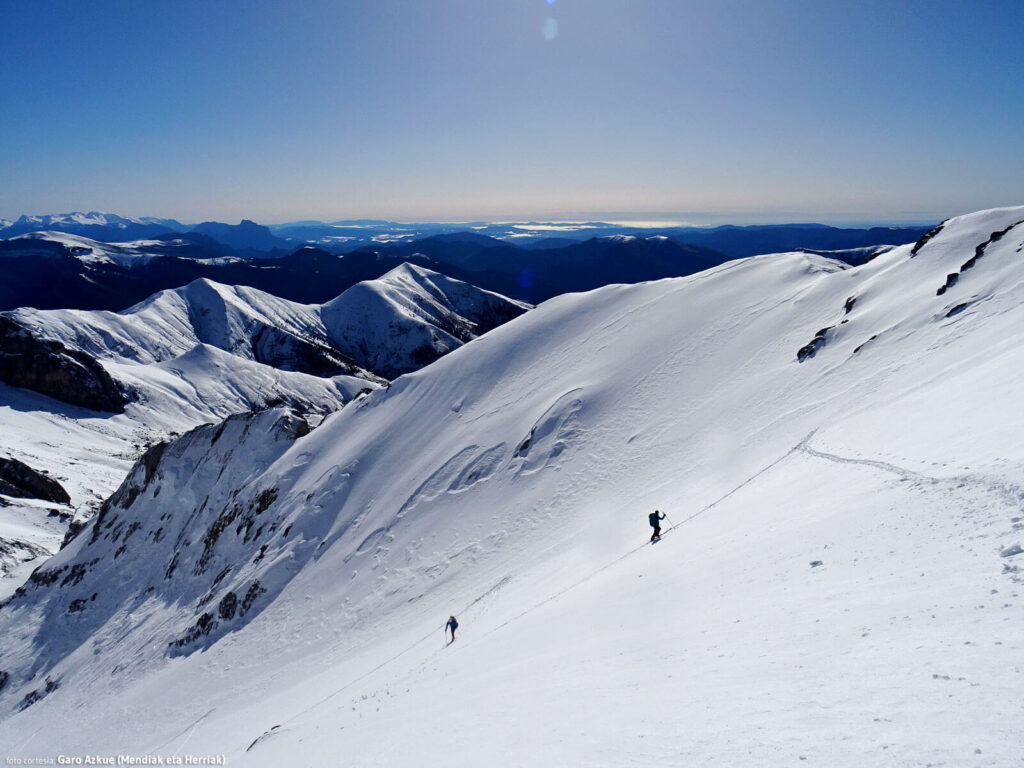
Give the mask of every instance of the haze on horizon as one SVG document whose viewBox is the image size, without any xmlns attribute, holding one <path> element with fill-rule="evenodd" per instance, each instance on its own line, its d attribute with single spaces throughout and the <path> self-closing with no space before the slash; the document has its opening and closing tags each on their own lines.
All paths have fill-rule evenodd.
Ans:
<svg viewBox="0 0 1024 768">
<path fill-rule="evenodd" d="M 82 210 L 206 221 L 384 218 L 396 221 L 597 218 L 671 218 L 697 223 L 726 221 L 919 222 L 1024 201 L 1024 52 L 1024 4 L 1017 0 L 822 1 L 688 0 L 469 0 L 215 4 L 190 0 L 168 4 L 62 1 L 8 4 L 0 40 L 6 58 L 0 77 L 7 107 L 0 133 L 0 217 Z"/>
</svg>

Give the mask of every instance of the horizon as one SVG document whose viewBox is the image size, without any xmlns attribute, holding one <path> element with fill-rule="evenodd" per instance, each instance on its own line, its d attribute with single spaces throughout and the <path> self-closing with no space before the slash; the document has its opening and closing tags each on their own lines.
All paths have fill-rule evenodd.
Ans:
<svg viewBox="0 0 1024 768">
<path fill-rule="evenodd" d="M 176 220 L 181 226 L 192 227 L 211 222 L 237 226 L 245 221 L 270 228 L 309 225 L 349 227 L 394 225 L 399 226 L 466 226 L 468 232 L 475 227 L 507 226 L 529 230 L 551 229 L 553 235 L 575 227 L 576 231 L 597 225 L 626 229 L 711 229 L 719 227 L 798 226 L 824 226 L 855 229 L 882 228 L 908 228 L 934 225 L 947 218 L 974 212 L 966 211 L 939 219 L 916 214 L 907 214 L 903 217 L 867 218 L 861 213 L 837 213 L 825 214 L 815 219 L 795 213 L 772 216 L 757 213 L 735 216 L 720 214 L 679 214 L 638 212 L 631 215 L 627 212 L 607 213 L 603 212 L 569 214 L 551 217 L 523 217 L 412 219 L 404 220 L 370 216 L 355 218 L 297 219 L 273 221 L 261 221 L 245 215 L 239 219 L 222 221 L 206 218 L 189 221 L 170 216 L 146 214 L 129 216 L 117 211 L 85 210 L 19 214 L 4 217 L 13 223 L 24 217 L 32 218 L 79 215 L 119 216 L 128 219 Z"/>
<path fill-rule="evenodd" d="M 61 0 L 10 7 L 0 39 L 8 55 L 0 86 L 17 97 L 7 112 L 0 164 L 0 217 L 14 219 L 28 211 L 106 210 L 132 217 L 158 214 L 183 221 L 384 219 L 399 222 L 574 220 L 614 211 L 634 221 L 657 211 L 686 220 L 749 224 L 799 221 L 896 224 L 927 221 L 1024 202 L 1024 99 L 1017 98 L 1024 59 L 1019 43 L 1024 7 L 1018 0 L 988 0 L 969 9 L 956 0 L 794 2 L 771 5 L 755 0 L 712 1 L 524 0 L 346 3 L 315 0 L 298 8 L 282 3 L 211 5 L 189 0 L 165 8 L 100 0 L 87 6 Z"/>
</svg>

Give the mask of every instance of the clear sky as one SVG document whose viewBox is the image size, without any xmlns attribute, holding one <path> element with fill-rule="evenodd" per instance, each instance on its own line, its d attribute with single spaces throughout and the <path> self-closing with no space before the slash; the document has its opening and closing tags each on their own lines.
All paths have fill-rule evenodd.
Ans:
<svg viewBox="0 0 1024 768">
<path fill-rule="evenodd" d="M 575 217 L 614 213 L 657 213 L 696 221 L 705 216 L 743 221 L 901 221 L 937 219 L 981 208 L 1024 203 L 1024 0 L 267 0 L 122 0 L 3 0 L 0 11 L 0 216 L 91 210 L 203 220 L 281 222 L 298 218 L 430 220 Z"/>
</svg>

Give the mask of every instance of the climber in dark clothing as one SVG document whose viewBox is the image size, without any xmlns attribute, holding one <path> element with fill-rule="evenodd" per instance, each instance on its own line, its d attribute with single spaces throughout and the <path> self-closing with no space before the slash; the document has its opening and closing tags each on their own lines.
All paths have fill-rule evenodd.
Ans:
<svg viewBox="0 0 1024 768">
<path fill-rule="evenodd" d="M 657 510 L 650 514 L 649 515 L 649 522 L 654 530 L 650 540 L 653 542 L 660 538 L 661 529 L 660 524 L 661 520 L 665 519 L 665 515 Z"/>
<path fill-rule="evenodd" d="M 451 641 L 449 642 L 454 642 L 455 636 L 455 631 L 458 626 L 458 622 L 454 616 L 450 616 L 445 628 L 447 632 L 449 629 L 451 633 Z"/>
</svg>

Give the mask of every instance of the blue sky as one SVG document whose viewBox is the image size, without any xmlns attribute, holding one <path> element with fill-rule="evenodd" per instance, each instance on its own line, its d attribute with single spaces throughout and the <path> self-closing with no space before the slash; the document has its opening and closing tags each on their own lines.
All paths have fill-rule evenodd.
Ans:
<svg viewBox="0 0 1024 768">
<path fill-rule="evenodd" d="M 0 217 L 89 209 L 196 220 L 252 218 L 263 222 L 364 217 L 416 220 L 588 217 L 652 212 L 693 221 L 926 221 L 981 208 L 1024 203 L 1024 3 L 1020 0 L 856 0 L 421 0 L 132 2 L 7 0 L 0 32 Z"/>
</svg>

